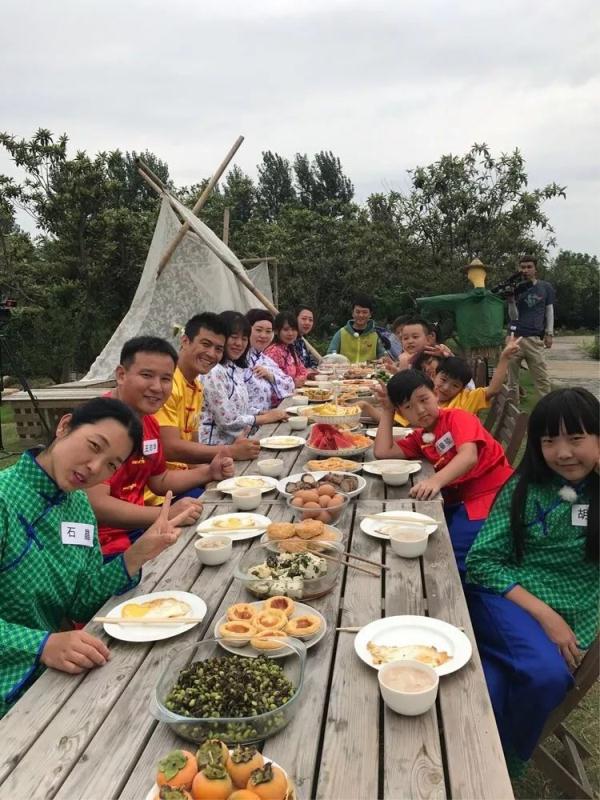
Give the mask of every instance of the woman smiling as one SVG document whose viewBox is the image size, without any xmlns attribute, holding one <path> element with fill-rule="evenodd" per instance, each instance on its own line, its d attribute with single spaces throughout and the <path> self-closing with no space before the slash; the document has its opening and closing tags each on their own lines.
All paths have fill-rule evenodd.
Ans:
<svg viewBox="0 0 600 800">
<path fill-rule="evenodd" d="M 273 338 L 273 316 L 266 309 L 251 309 L 246 316 L 251 325 L 250 336 L 250 346 L 247 353 L 247 364 L 252 373 L 248 378 L 247 388 L 251 404 L 261 410 L 266 410 L 277 405 L 286 397 L 294 393 L 294 381 L 280 369 L 276 363 L 263 352 L 269 346 Z"/>
</svg>

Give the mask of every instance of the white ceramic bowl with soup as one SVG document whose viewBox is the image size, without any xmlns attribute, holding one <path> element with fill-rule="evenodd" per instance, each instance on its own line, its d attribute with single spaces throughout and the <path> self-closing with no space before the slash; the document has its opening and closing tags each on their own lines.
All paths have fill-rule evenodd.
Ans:
<svg viewBox="0 0 600 800">
<path fill-rule="evenodd" d="M 256 509 L 260 504 L 262 500 L 262 492 L 260 488 L 244 487 L 246 488 L 237 488 L 231 492 L 232 501 L 236 509 L 239 510 L 248 511 Z"/>
<path fill-rule="evenodd" d="M 414 660 L 401 660 L 383 664 L 378 673 L 378 680 L 381 694 L 385 704 L 393 711 L 404 715 L 413 716 L 422 714 L 429 710 L 434 704 L 438 693 L 439 677 L 435 670 L 430 666 Z"/>
<path fill-rule="evenodd" d="M 266 476 L 276 478 L 280 477 L 283 473 L 284 469 L 284 462 L 282 459 L 274 458 L 264 459 L 257 462 L 257 468 L 259 473 Z"/>
<path fill-rule="evenodd" d="M 228 537 L 207 536 L 197 540 L 194 545 L 197 555 L 201 563 L 207 565 L 218 565 L 227 561 L 231 555 L 232 551 L 232 540 Z"/>
<path fill-rule="evenodd" d="M 309 400 L 307 396 L 303 395 L 295 395 L 291 397 L 289 405 L 292 406 L 303 406 L 309 404 Z"/>
<path fill-rule="evenodd" d="M 394 525 L 386 526 L 386 533 L 388 533 L 392 550 L 398 555 L 405 558 L 415 558 L 421 556 L 425 551 L 427 547 L 429 536 L 425 527 L 398 524 Z"/>
<path fill-rule="evenodd" d="M 308 418 L 305 416 L 297 416 L 295 417 L 291 417 L 288 419 L 288 423 L 291 430 L 305 430 L 308 426 Z"/>
</svg>

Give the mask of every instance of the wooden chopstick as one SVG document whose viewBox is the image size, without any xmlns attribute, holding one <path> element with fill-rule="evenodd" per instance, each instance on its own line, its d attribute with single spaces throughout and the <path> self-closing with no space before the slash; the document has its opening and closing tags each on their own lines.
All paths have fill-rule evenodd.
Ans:
<svg viewBox="0 0 600 800">
<path fill-rule="evenodd" d="M 135 618 L 101 617 L 93 617 L 93 622 L 116 624 L 165 624 L 180 624 L 197 623 L 202 622 L 204 618 L 192 617 L 184 617 L 154 618 L 149 617 Z"/>
<path fill-rule="evenodd" d="M 383 511 L 378 514 L 369 514 L 361 516 L 361 519 L 367 519 L 379 522 L 401 522 L 407 525 L 417 527 L 426 527 L 432 524 L 437 524 L 433 517 L 431 522 L 427 522 L 408 517 L 382 516 Z"/>
<path fill-rule="evenodd" d="M 355 627 L 338 627 L 334 630 L 344 632 L 350 632 L 355 633 L 360 631 L 362 629 L 358 626 L 353 626 Z"/>
<path fill-rule="evenodd" d="M 308 547 L 306 551 L 314 553 L 320 557 L 324 558 L 326 560 L 346 566 L 374 577 L 380 577 L 379 573 L 372 572 L 360 566 L 352 564 L 340 558 L 340 559 L 334 557 L 315 550 L 310 550 Z"/>
<path fill-rule="evenodd" d="M 377 567 L 381 569 L 390 570 L 389 566 L 379 562 L 354 554 L 349 551 L 343 551 L 340 555 L 360 561 Z M 272 542 L 301 542 L 307 545 L 312 543 L 316 546 L 317 544 L 322 543 L 326 544 L 331 540 L 319 540 L 317 536 L 314 539 L 310 540 L 303 539 L 299 537 L 289 537 L 291 538 L 280 540 L 269 540 Z M 318 550 L 314 550 L 314 552 L 319 552 Z"/>
</svg>

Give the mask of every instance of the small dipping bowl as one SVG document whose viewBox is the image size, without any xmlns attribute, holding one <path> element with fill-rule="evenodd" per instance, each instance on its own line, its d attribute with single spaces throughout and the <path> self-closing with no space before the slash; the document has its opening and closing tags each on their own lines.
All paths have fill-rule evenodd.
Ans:
<svg viewBox="0 0 600 800">
<path fill-rule="evenodd" d="M 409 481 L 410 472 L 407 468 L 406 470 L 395 468 L 396 469 L 384 470 L 381 472 L 381 476 L 385 484 L 392 486 L 398 486 L 405 485 Z"/>
<path fill-rule="evenodd" d="M 259 460 L 256 465 L 259 473 L 266 476 L 276 478 L 280 477 L 284 471 L 284 462 L 282 459 L 274 458 Z"/>
<path fill-rule="evenodd" d="M 212 535 L 197 540 L 194 544 L 197 555 L 201 563 L 207 565 L 218 565 L 227 561 L 231 555 L 232 551 L 232 540 L 228 537 L 219 537 Z"/>
<path fill-rule="evenodd" d="M 433 668 L 416 660 L 402 660 L 387 663 L 382 666 L 378 673 L 379 688 L 384 702 L 392 711 L 405 715 L 412 716 L 423 714 L 433 706 L 437 697 L 439 684 L 439 676 Z"/>
<path fill-rule="evenodd" d="M 262 493 L 260 489 L 247 487 L 248 488 L 237 488 L 231 492 L 232 501 L 237 510 L 241 510 L 248 511 L 256 509 L 260 505 L 262 498 Z"/>
<path fill-rule="evenodd" d="M 308 418 L 304 416 L 297 416 L 295 417 L 291 417 L 288 419 L 288 423 L 291 430 L 305 430 L 308 426 Z"/>
<path fill-rule="evenodd" d="M 290 405 L 301 406 L 310 404 L 309 403 L 308 397 L 304 395 L 294 395 L 291 399 Z"/>
<path fill-rule="evenodd" d="M 391 547 L 394 553 L 405 558 L 414 558 L 418 557 L 424 553 L 427 547 L 429 536 L 425 528 L 398 525 L 390 526 L 389 534 Z"/>
</svg>

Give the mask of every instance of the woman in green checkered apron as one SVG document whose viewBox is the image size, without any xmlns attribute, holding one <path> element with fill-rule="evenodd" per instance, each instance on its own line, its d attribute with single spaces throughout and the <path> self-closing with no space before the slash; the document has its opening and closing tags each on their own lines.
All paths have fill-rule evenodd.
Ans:
<svg viewBox="0 0 600 800">
<path fill-rule="evenodd" d="M 532 754 L 551 711 L 561 703 L 572 684 L 571 674 L 598 633 L 599 573 L 599 402 L 589 391 L 577 388 L 557 390 L 542 398 L 531 414 L 526 451 L 516 473 L 503 488 L 467 556 L 467 599 L 501 739 L 510 768 L 515 773 Z"/>
<path fill-rule="evenodd" d="M 132 452 L 141 450 L 141 423 L 132 411 L 118 400 L 98 397 L 61 419 L 53 442 L 47 448 L 25 452 L 16 464 L 0 473 L 0 717 L 47 666 L 74 674 L 104 664 L 109 656 L 106 644 L 82 630 L 64 630 L 67 620 L 88 620 L 111 595 L 124 592 L 139 582 L 141 565 L 177 540 L 177 519 L 167 522 L 168 508 L 151 528 L 122 556 L 104 566 L 98 541 L 96 520 L 84 490 L 108 478 Z"/>
</svg>

